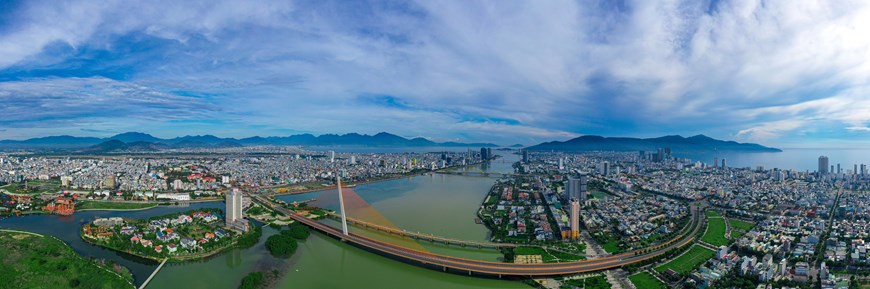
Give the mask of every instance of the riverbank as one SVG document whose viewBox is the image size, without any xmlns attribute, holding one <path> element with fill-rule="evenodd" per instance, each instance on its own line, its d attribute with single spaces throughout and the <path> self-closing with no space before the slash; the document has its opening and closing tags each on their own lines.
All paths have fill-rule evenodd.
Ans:
<svg viewBox="0 0 870 289">
<path fill-rule="evenodd" d="M 130 211 L 150 209 L 158 206 L 158 203 L 150 202 L 123 202 L 101 201 L 84 200 L 76 203 L 76 211 L 100 210 L 113 211 Z"/>
<path fill-rule="evenodd" d="M 377 183 L 424 175 L 431 173 L 436 173 L 442 171 L 446 171 L 465 168 L 483 164 L 499 158 L 499 156 L 497 156 L 491 160 L 464 165 L 446 167 L 436 170 L 429 170 L 421 172 L 410 173 L 402 174 L 385 178 L 365 181 L 361 182 L 345 183 L 343 187 Z M 272 197 L 290 195 L 295 195 L 330 190 L 336 189 L 337 185 L 331 185 L 320 188 L 315 188 L 296 191 L 280 192 L 282 193 L 277 192 L 266 194 L 267 196 Z M 280 188 L 286 186 L 277 186 L 269 188 Z"/>
</svg>

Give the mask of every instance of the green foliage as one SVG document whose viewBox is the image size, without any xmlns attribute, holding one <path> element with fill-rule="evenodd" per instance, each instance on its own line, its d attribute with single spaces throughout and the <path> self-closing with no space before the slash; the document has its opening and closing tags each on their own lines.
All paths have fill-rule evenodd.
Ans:
<svg viewBox="0 0 870 289">
<path fill-rule="evenodd" d="M 243 248 L 247 248 L 252 246 L 258 243 L 262 235 L 262 228 L 254 224 L 251 231 L 239 237 L 235 247 Z"/>
<path fill-rule="evenodd" d="M 115 273 L 111 265 L 103 267 L 96 263 L 78 256 L 73 250 L 61 241 L 54 238 L 15 233 L 0 232 L 0 266 L 0 287 L 13 289 L 18 288 L 134 288 L 130 282 L 133 277 L 119 267 Z"/>
<path fill-rule="evenodd" d="M 288 235 L 282 234 L 277 234 L 269 237 L 266 241 L 265 245 L 269 252 L 274 256 L 280 258 L 288 258 L 294 254 L 296 250 L 298 245 L 296 240 Z"/>
<path fill-rule="evenodd" d="M 264 274 L 261 272 L 253 272 L 250 273 L 242 279 L 242 282 L 238 289 L 255 289 L 264 288 Z"/>
<path fill-rule="evenodd" d="M 654 276 L 647 272 L 642 272 L 628 277 L 629 279 L 637 288 L 652 289 L 665 289 L 668 287 L 663 283 L 654 277 Z"/>
<path fill-rule="evenodd" d="M 715 252 L 705 248 L 695 245 L 690 248 L 689 251 L 665 264 L 655 268 L 655 271 L 659 272 L 663 272 L 668 269 L 672 269 L 681 274 L 687 274 L 714 256 Z"/>
<path fill-rule="evenodd" d="M 291 225 L 289 230 L 285 230 L 280 233 L 286 235 L 287 235 L 295 239 L 302 240 L 307 239 L 310 235 L 310 229 L 306 226 L 297 223 L 293 225 Z"/>
<path fill-rule="evenodd" d="M 157 207 L 157 203 L 148 203 L 142 202 L 138 203 L 126 202 L 110 202 L 90 201 L 86 200 L 82 201 L 76 205 L 76 210 L 134 210 Z"/>
<path fill-rule="evenodd" d="M 726 225 L 724 219 L 720 217 L 716 218 L 712 218 L 708 219 L 708 227 L 706 233 L 702 236 L 701 241 L 708 243 L 715 246 L 721 246 L 730 244 L 730 240 L 725 237 Z"/>
</svg>

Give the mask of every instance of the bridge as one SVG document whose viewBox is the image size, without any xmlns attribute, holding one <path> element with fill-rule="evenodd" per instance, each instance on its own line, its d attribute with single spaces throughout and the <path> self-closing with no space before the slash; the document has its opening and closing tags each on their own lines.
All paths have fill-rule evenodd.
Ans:
<svg viewBox="0 0 870 289">
<path fill-rule="evenodd" d="M 514 248 L 521 245 L 510 243 L 505 243 L 483 242 L 456 239 L 443 237 L 435 235 L 409 231 L 401 229 L 393 228 L 368 222 L 349 217 L 346 219 L 349 224 L 353 224 L 362 227 L 398 236 L 421 240 L 429 241 L 435 243 L 441 243 L 447 245 L 453 245 L 465 247 L 490 248 L 500 249 L 501 248 Z M 331 218 L 336 219 L 340 219 L 340 215 L 333 213 L 326 214 Z"/>
<path fill-rule="evenodd" d="M 408 248 L 348 232 L 345 219 L 341 229 L 313 220 L 276 204 L 261 196 L 253 196 L 259 201 L 275 210 L 285 214 L 295 220 L 329 236 L 334 237 L 369 251 L 422 266 L 471 275 L 494 276 L 534 277 L 555 276 L 592 272 L 614 268 L 643 261 L 660 256 L 671 250 L 690 244 L 695 241 L 695 236 L 699 231 L 703 222 L 704 214 L 700 213 L 704 208 L 692 208 L 690 224 L 676 237 L 664 243 L 644 249 L 588 260 L 557 263 L 529 264 L 505 263 L 475 260 L 421 251 Z M 339 190 L 339 198 L 343 212 L 343 198 Z"/>
<path fill-rule="evenodd" d="M 438 171 L 434 173 L 440 174 L 455 175 L 474 177 L 482 177 L 501 178 L 519 176 L 518 174 L 490 172 L 464 171 L 466 172 L 456 171 Z"/>
</svg>

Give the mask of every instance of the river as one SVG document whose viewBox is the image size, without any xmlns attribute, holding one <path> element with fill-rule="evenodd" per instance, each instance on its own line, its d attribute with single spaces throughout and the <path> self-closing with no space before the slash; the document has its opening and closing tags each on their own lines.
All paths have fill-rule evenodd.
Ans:
<svg viewBox="0 0 870 289">
<path fill-rule="evenodd" d="M 263 244 L 268 236 L 277 232 L 264 226 L 264 235 L 259 244 L 247 249 L 236 249 L 201 261 L 167 265 L 152 280 L 147 288 L 236 288 L 248 272 L 277 270 L 283 273 L 274 288 L 414 288 L 418 289 L 439 288 L 530 288 L 520 282 L 470 277 L 422 268 L 373 254 L 317 233 L 301 243 L 296 255 L 287 260 L 273 258 L 266 251 Z M 476 209 L 496 179 L 452 175 L 430 174 L 360 185 L 345 192 L 349 216 L 384 225 L 459 239 L 484 241 L 488 240 L 488 229 L 474 222 Z M 198 208 L 224 208 L 222 202 L 192 204 L 188 207 L 160 207 L 144 211 L 126 212 L 93 211 L 79 212 L 69 217 L 39 215 L 11 218 L 0 221 L 0 227 L 30 231 L 57 236 L 72 246 L 75 251 L 84 256 L 112 260 L 130 268 L 138 285 L 156 268 L 156 263 L 119 254 L 84 242 L 79 238 L 78 231 L 83 224 L 98 217 L 142 218 Z M 351 228 L 355 232 L 414 248 L 469 258 L 496 261 L 502 256 L 498 251 L 458 248 L 415 241 Z M 338 210 L 336 189 L 305 194 L 278 197 L 287 201 L 316 199 L 314 205 Z M 499 153 L 506 157 L 488 164 L 467 168 L 465 170 L 503 172 L 512 172 L 511 165 L 518 157 L 506 152 Z"/>
</svg>

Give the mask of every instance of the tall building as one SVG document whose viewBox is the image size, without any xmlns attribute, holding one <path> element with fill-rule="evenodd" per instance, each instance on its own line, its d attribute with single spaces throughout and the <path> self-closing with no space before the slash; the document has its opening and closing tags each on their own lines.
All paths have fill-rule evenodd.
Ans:
<svg viewBox="0 0 870 289">
<path fill-rule="evenodd" d="M 487 148 L 483 147 L 480 150 L 480 154 L 481 160 L 487 160 L 488 158 L 487 152 L 488 152 Z"/>
<path fill-rule="evenodd" d="M 827 156 L 820 156 L 818 159 L 818 173 L 823 175 L 829 173 L 828 168 L 829 170 L 829 165 L 828 163 L 829 161 Z"/>
<path fill-rule="evenodd" d="M 721 167 L 723 168 L 727 168 L 727 166 L 726 159 L 724 158 L 722 158 L 721 163 Z"/>
<path fill-rule="evenodd" d="M 564 168 L 563 158 L 560 157 L 558 163 L 558 167 L 560 171 L 565 169 Z"/>
<path fill-rule="evenodd" d="M 841 171 L 841 167 L 839 163 L 836 166 L 836 172 L 837 174 L 841 174 L 842 173 Z"/>
<path fill-rule="evenodd" d="M 237 188 L 233 188 L 226 193 L 226 203 L 225 218 L 226 226 L 231 228 L 238 229 L 242 231 L 247 231 L 248 227 L 247 221 L 244 219 L 242 193 Z"/>
<path fill-rule="evenodd" d="M 529 161 L 529 152 L 527 150 L 523 150 L 522 153 L 522 160 L 524 163 L 528 163 Z"/>
<path fill-rule="evenodd" d="M 571 214 L 570 215 L 571 235 L 571 239 L 576 239 L 579 237 L 580 227 L 579 229 L 580 223 L 580 215 L 579 217 L 580 209 L 580 205 L 579 200 L 573 199 L 570 203 L 570 210 Z"/>
<path fill-rule="evenodd" d="M 714 158 L 713 167 L 714 168 L 715 168 L 719 167 L 718 162 L 718 158 Z"/>
<path fill-rule="evenodd" d="M 575 199 L 582 202 L 586 201 L 587 195 L 587 188 L 588 176 L 584 174 L 574 177 L 569 175 L 566 187 L 566 195 L 569 200 Z"/>
<path fill-rule="evenodd" d="M 334 163 L 335 159 L 335 151 L 330 151 L 330 162 L 333 163 Z"/>
<path fill-rule="evenodd" d="M 608 175 L 610 171 L 610 165 L 608 161 L 604 161 L 604 162 L 599 163 L 598 170 L 600 175 Z"/>
</svg>

